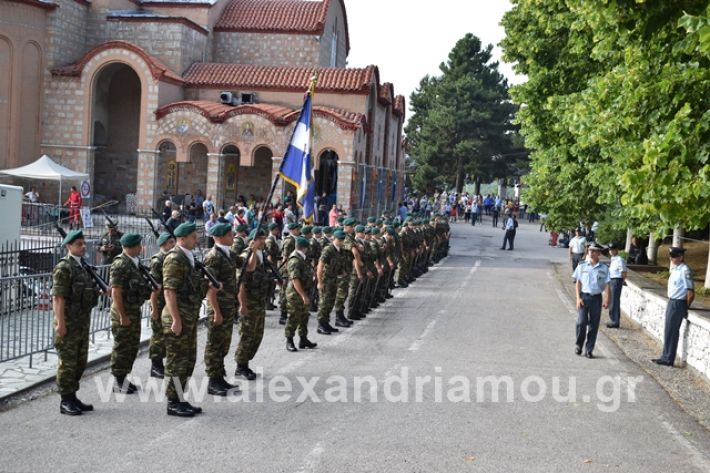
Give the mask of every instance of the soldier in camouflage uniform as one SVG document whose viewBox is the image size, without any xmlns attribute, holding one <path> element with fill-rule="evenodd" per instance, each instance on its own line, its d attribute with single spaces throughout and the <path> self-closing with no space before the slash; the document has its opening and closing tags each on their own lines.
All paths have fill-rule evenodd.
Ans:
<svg viewBox="0 0 710 473">
<path fill-rule="evenodd" d="M 123 249 L 122 254 L 115 258 L 110 269 L 110 285 L 112 289 L 111 322 L 111 329 L 114 341 L 111 357 L 111 371 L 115 379 L 113 390 L 120 393 L 131 394 L 137 390 L 136 386 L 125 378 L 131 371 L 139 349 L 141 328 L 141 309 L 145 301 L 151 298 L 152 288 L 139 269 L 140 261 L 139 256 L 142 248 L 140 235 L 127 233 L 122 236 L 120 242 Z"/>
<path fill-rule="evenodd" d="M 278 268 L 281 260 L 281 250 L 279 242 L 280 228 L 276 223 L 270 223 L 267 228 L 268 228 L 269 234 L 266 239 L 265 246 L 264 255 L 267 259 L 273 268 Z M 270 278 L 268 285 L 266 309 L 270 310 L 277 309 L 274 304 L 275 298 L 276 283 L 273 278 Z"/>
<path fill-rule="evenodd" d="M 326 247 L 330 245 L 333 238 L 333 233 L 334 231 L 332 227 L 327 226 L 322 228 L 322 236 L 319 241 L 321 248 L 322 252 Z"/>
<path fill-rule="evenodd" d="M 91 310 L 97 304 L 99 292 L 93 287 L 91 278 L 80 262 L 85 253 L 86 246 L 82 230 L 75 230 L 68 233 L 61 243 L 67 248 L 67 255 L 59 261 L 52 271 L 52 288 L 55 334 L 54 342 L 59 360 L 56 377 L 57 388 L 61 397 L 60 406 L 60 414 L 80 415 L 84 412 L 93 410 L 93 405 L 85 404 L 76 397 L 76 393 L 79 389 L 79 383 L 87 364 Z"/>
<path fill-rule="evenodd" d="M 288 258 L 287 265 L 289 281 L 286 293 L 288 308 L 288 319 L 285 330 L 286 342 L 286 349 L 293 352 L 297 351 L 293 339 L 297 329 L 300 337 L 299 344 L 300 349 L 311 349 L 316 348 L 317 344 L 309 341 L 307 337 L 308 331 L 309 308 L 310 304 L 309 294 L 314 283 L 312 266 L 306 260 L 306 256 L 309 246 L 308 240 L 303 237 L 298 237 L 295 242 L 296 248 Z"/>
<path fill-rule="evenodd" d="M 362 308 L 363 294 L 366 290 L 369 279 L 375 275 L 368 274 L 366 265 L 367 251 L 364 239 L 365 226 L 359 224 L 355 229 L 355 236 L 352 242 L 353 266 L 353 270 L 351 274 L 348 297 L 348 318 L 351 320 L 360 320 L 364 315 Z"/>
<path fill-rule="evenodd" d="M 410 265 L 412 260 L 412 251 L 413 238 L 409 226 L 409 217 L 403 224 L 399 234 L 400 237 L 402 250 L 397 277 L 397 286 L 406 288 L 411 280 L 409 276 Z"/>
<path fill-rule="evenodd" d="M 154 291 L 151 295 L 151 323 L 152 335 L 150 341 L 149 356 L 151 360 L 151 371 L 150 376 L 158 378 L 164 378 L 164 371 L 165 345 L 161 315 L 162 311 L 165 306 L 165 301 L 162 290 Z M 156 241 L 160 248 L 159 252 L 151 257 L 150 264 L 150 273 L 157 282 L 162 285 L 163 276 L 162 271 L 164 259 L 167 254 L 175 245 L 175 239 L 168 232 L 162 232 Z"/>
<path fill-rule="evenodd" d="M 344 268 L 342 276 L 338 276 L 336 298 L 334 308 L 336 312 L 336 321 L 342 321 L 349 326 L 354 322 L 345 318 L 345 303 L 348 298 L 351 275 L 354 269 L 354 257 L 353 249 L 355 241 L 353 236 L 355 221 L 353 218 L 343 219 L 343 232 L 347 235 L 342 245 L 345 252 L 345 256 L 343 260 Z"/>
<path fill-rule="evenodd" d="M 315 275 L 318 262 L 320 257 L 321 249 L 319 241 L 314 236 L 315 232 L 314 230 L 320 227 L 313 227 L 307 226 L 302 229 L 302 235 L 309 240 L 309 247 L 306 256 L 306 260 L 311 266 Z M 318 308 L 318 302 L 319 296 L 316 284 L 313 284 L 310 295 L 311 303 L 309 310 L 311 312 L 317 312 Z"/>
<path fill-rule="evenodd" d="M 317 282 L 320 295 L 320 299 L 317 317 L 318 323 L 318 333 L 328 335 L 340 331 L 330 325 L 330 314 L 334 306 L 337 290 L 338 278 L 345 276 L 345 265 L 344 260 L 347 256 L 343 247 L 343 242 L 345 238 L 345 233 L 341 231 L 336 231 L 333 242 L 327 245 L 322 251 L 317 268 Z M 336 326 L 345 327 L 350 326 L 336 318 Z"/>
<path fill-rule="evenodd" d="M 246 248 L 248 244 L 247 238 L 248 234 L 248 226 L 245 224 L 238 224 L 235 228 L 236 235 L 234 236 L 231 248 L 232 253 L 238 256 L 241 255 Z M 237 300 L 232 324 L 238 324 L 239 320 L 238 313 L 239 302 Z M 239 279 L 239 273 L 241 270 L 241 265 L 238 265 L 236 272 L 236 278 Z"/>
<path fill-rule="evenodd" d="M 213 395 L 226 396 L 232 390 L 238 387 L 229 383 L 225 379 L 226 374 L 224 359 L 229 352 L 232 338 L 234 319 L 237 308 L 237 272 L 241 265 L 240 257 L 232 250 L 236 243 L 230 223 L 220 223 L 210 228 L 210 233 L 216 243 L 204 259 L 205 266 L 222 284 L 222 289 L 218 291 L 209 291 L 207 295 L 208 302 L 207 313 L 208 331 L 204 357 L 206 371 L 209 379 L 208 393 Z"/>
<path fill-rule="evenodd" d="M 99 250 L 102 255 L 102 264 L 107 265 L 112 263 L 114 258 L 119 255 L 122 251 L 120 240 L 123 235 L 117 228 L 116 224 L 113 222 L 106 222 L 107 230 L 101 237 Z"/>
<path fill-rule="evenodd" d="M 290 234 L 283 239 L 282 250 L 282 259 L 281 266 L 283 270 L 287 270 L 286 265 L 288 259 L 295 249 L 295 243 L 296 239 L 301 233 L 301 225 L 296 223 L 291 223 L 287 225 Z M 281 312 L 279 322 L 282 325 L 286 325 L 288 316 L 287 303 L 286 288 L 282 287 L 280 298 L 280 308 Z"/>
<path fill-rule="evenodd" d="M 163 285 L 166 304 L 162 314 L 166 348 L 166 363 L 165 370 L 166 380 L 167 414 L 187 418 L 202 412 L 202 408 L 193 406 L 185 400 L 183 395 L 189 379 L 193 372 L 197 354 L 197 325 L 201 304 L 208 290 L 207 282 L 195 267 L 195 257 L 192 251 L 197 245 L 196 225 L 192 223 L 183 223 L 175 229 L 174 234 L 177 238 L 177 246 L 166 255 L 163 267 Z"/>
<path fill-rule="evenodd" d="M 267 282 L 271 280 L 267 273 L 264 263 L 265 255 L 264 251 L 266 240 L 264 231 L 260 229 L 253 229 L 249 236 L 252 252 L 239 288 L 239 295 L 241 311 L 240 338 L 238 347 L 235 354 L 236 368 L 235 375 L 243 377 L 248 380 L 256 379 L 256 373 L 249 367 L 249 363 L 255 356 L 263 339 L 266 311 L 266 300 Z M 249 255 L 246 250 L 240 257 L 245 260 Z"/>
</svg>

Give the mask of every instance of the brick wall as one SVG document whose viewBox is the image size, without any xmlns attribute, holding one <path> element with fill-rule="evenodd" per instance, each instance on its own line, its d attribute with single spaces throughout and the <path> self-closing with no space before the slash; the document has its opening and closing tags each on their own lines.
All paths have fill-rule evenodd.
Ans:
<svg viewBox="0 0 710 473">
<path fill-rule="evenodd" d="M 214 37 L 214 45 L 213 62 L 267 65 L 296 66 L 315 66 L 319 64 L 320 50 L 320 43 L 315 40 L 315 36 L 305 35 L 281 34 L 242 33 L 232 32 L 215 32 Z"/>
<path fill-rule="evenodd" d="M 79 59 L 92 45 L 87 44 L 86 29 L 88 12 L 89 8 L 73 0 L 55 0 L 59 7 L 50 13 L 47 34 L 47 64 L 48 68 L 69 64 Z"/>
</svg>

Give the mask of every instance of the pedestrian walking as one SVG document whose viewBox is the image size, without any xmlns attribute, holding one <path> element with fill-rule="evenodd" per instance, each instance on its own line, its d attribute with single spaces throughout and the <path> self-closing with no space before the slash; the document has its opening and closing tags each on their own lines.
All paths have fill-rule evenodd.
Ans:
<svg viewBox="0 0 710 473">
<path fill-rule="evenodd" d="M 579 263 L 584 259 L 587 240 L 581 233 L 580 229 L 578 227 L 575 231 L 575 236 L 569 242 L 569 258 L 571 262 L 572 266 L 572 271 L 575 271 Z"/>
<path fill-rule="evenodd" d="M 506 250 L 506 246 L 508 246 L 507 249 L 512 251 L 514 248 L 514 242 L 516 234 L 516 230 L 518 223 L 515 214 L 511 213 L 506 219 L 503 228 L 505 232 L 503 243 L 501 250 Z"/>
<path fill-rule="evenodd" d="M 680 334 L 680 329 L 683 319 L 687 319 L 689 309 L 695 297 L 693 275 L 691 270 L 684 260 L 685 249 L 677 247 L 670 247 L 669 252 L 671 263 L 667 289 L 668 302 L 665 317 L 664 343 L 663 352 L 660 358 L 651 360 L 660 365 L 673 366 L 676 355 Z"/>
<path fill-rule="evenodd" d="M 599 261 L 601 249 L 595 242 L 589 246 L 589 261 L 582 261 L 575 270 L 573 277 L 575 281 L 577 318 L 576 329 L 576 340 L 575 353 L 580 356 L 583 350 L 586 357 L 592 359 L 600 321 L 602 307 L 606 309 L 610 298 L 609 284 L 610 280 L 608 267 Z"/>
</svg>

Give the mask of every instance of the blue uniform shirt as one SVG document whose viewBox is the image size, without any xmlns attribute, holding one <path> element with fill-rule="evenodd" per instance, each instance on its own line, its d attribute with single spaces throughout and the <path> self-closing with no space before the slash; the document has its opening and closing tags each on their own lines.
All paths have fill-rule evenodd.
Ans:
<svg viewBox="0 0 710 473">
<path fill-rule="evenodd" d="M 599 262 L 595 265 L 589 262 L 585 261 L 578 265 L 573 274 L 573 278 L 580 281 L 581 285 L 581 292 L 595 295 L 600 294 L 603 292 L 610 280 L 609 269 L 605 264 Z"/>
<path fill-rule="evenodd" d="M 615 278 L 622 278 L 622 273 L 627 272 L 626 261 L 621 256 L 617 255 L 611 257 L 609 268 L 610 278 L 614 279 Z"/>
<path fill-rule="evenodd" d="M 694 283 L 691 269 L 684 262 L 676 266 L 671 265 L 670 274 L 668 282 L 667 295 L 669 299 L 675 299 L 686 300 L 688 290 L 694 290 Z"/>
</svg>

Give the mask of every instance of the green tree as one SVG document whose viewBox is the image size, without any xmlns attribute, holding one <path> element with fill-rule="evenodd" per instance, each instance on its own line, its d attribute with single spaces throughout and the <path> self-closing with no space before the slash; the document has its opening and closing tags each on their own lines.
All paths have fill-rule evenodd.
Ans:
<svg viewBox="0 0 710 473">
<path fill-rule="evenodd" d="M 467 174 L 479 183 L 505 173 L 505 162 L 493 159 L 494 155 L 506 154 L 512 149 L 511 138 L 514 128 L 511 122 L 515 109 L 508 96 L 506 80 L 498 70 L 498 64 L 492 61 L 492 45 L 483 48 L 479 39 L 470 33 L 458 41 L 449 55 L 448 61 L 440 66 L 441 76 L 423 78 L 418 89 L 412 94 L 410 102 L 413 112 L 406 129 L 409 152 L 416 161 L 416 172 L 413 180 L 416 190 L 430 192 L 437 187 L 448 187 L 453 184 L 459 193 L 463 189 L 464 178 Z"/>
</svg>

